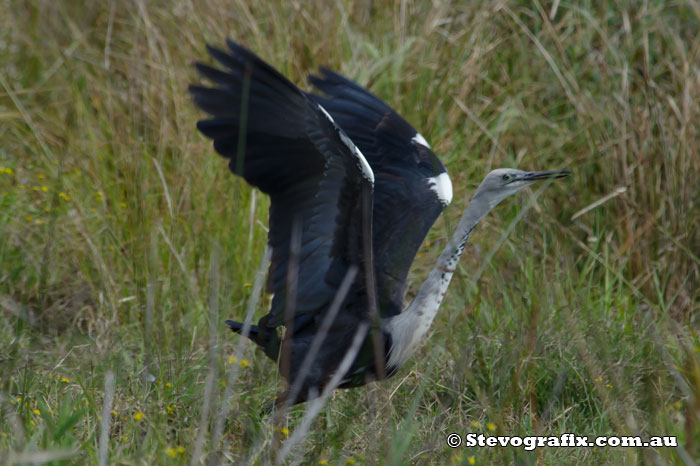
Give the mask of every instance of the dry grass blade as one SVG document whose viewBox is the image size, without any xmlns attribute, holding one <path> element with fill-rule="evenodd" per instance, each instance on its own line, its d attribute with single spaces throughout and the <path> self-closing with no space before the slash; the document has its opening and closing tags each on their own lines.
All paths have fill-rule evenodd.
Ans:
<svg viewBox="0 0 700 466">
<path fill-rule="evenodd" d="M 195 446 L 190 462 L 192 466 L 202 463 L 204 450 L 208 429 L 210 416 L 214 406 L 213 400 L 217 369 L 216 363 L 218 351 L 217 323 L 219 319 L 218 305 L 219 279 L 219 261 L 220 251 L 218 245 L 215 244 L 212 248 L 210 259 L 210 289 L 208 302 L 209 316 L 209 349 L 208 362 L 209 366 L 205 383 L 201 412 Z"/>
<path fill-rule="evenodd" d="M 612 192 L 582 209 L 578 211 L 571 217 L 571 222 L 577 218 L 601 205 L 610 200 L 626 192 L 628 187 L 622 186 L 617 188 Z"/>
<path fill-rule="evenodd" d="M 99 451 L 98 455 L 98 465 L 103 466 L 109 464 L 109 437 L 112 421 L 112 414 L 115 390 L 115 378 L 114 373 L 110 371 L 105 375 L 105 382 L 103 403 L 102 412 L 102 420 L 100 426 L 100 434 L 98 447 Z"/>
<path fill-rule="evenodd" d="M 70 460 L 71 459 L 78 455 L 79 451 L 76 449 L 55 449 L 57 450 L 30 452 L 11 453 L 7 456 L 5 465 L 21 465 L 26 464 L 39 465 L 47 463 Z"/>
<path fill-rule="evenodd" d="M 294 336 L 294 326 L 290 324 L 294 321 L 294 315 L 297 298 L 297 292 L 302 235 L 302 219 L 297 216 L 293 219 L 289 247 L 289 254 L 286 272 L 286 290 L 284 314 L 285 330 L 284 340 L 293 340 Z M 283 345 L 279 363 L 280 372 L 289 380 L 291 357 L 291 345 Z M 282 412 L 277 411 L 276 416 Z"/>
<path fill-rule="evenodd" d="M 156 169 L 163 188 L 163 193 L 167 202 L 168 210 L 171 220 L 174 216 L 173 209 L 173 205 L 167 183 L 163 174 L 163 172 L 160 164 L 156 158 L 152 156 L 152 160 Z"/>
</svg>

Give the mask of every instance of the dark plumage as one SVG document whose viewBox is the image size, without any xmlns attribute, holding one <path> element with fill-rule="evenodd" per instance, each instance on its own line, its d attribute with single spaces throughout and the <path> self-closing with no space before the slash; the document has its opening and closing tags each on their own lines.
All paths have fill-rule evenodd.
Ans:
<svg viewBox="0 0 700 466">
<path fill-rule="evenodd" d="M 270 196 L 269 244 L 273 251 L 268 280 L 268 291 L 274 294 L 271 309 L 251 331 L 251 338 L 276 362 L 281 344 L 275 327 L 294 325 L 291 351 L 289 380 L 293 380 L 304 355 L 349 266 L 357 265 L 359 272 L 296 401 L 302 401 L 310 387 L 322 388 L 346 350 L 359 323 L 369 319 L 362 244 L 362 192 L 372 197 L 371 210 L 363 214 L 371 220 L 379 315 L 385 318 L 401 312 L 406 276 L 420 244 L 445 205 L 436 195 L 427 180 L 445 172 L 445 168 L 429 148 L 413 140 L 417 133 L 403 118 L 367 90 L 328 69 L 322 69 L 322 77 L 310 76 L 309 81 L 324 93 L 325 97 L 305 93 L 252 53 L 234 42 L 228 41 L 229 52 L 207 46 L 210 54 L 224 69 L 198 63 L 195 67 L 216 87 L 190 86 L 196 104 L 212 117 L 197 123 L 198 130 L 213 140 L 215 151 L 229 159 L 230 170 Z M 284 319 L 285 315 L 291 232 L 295 221 L 300 223 L 301 235 L 296 299 L 290 321 Z M 344 385 L 359 385 L 377 376 L 369 338 L 351 372 L 358 373 Z M 351 146 L 353 141 L 372 169 L 374 180 L 369 180 Z M 386 355 L 391 344 L 390 335 L 384 335 L 382 353 Z M 227 321 L 232 330 L 240 332 L 242 324 Z M 319 104 L 331 115 L 330 120 Z"/>
<path fill-rule="evenodd" d="M 245 48 L 229 40 L 227 52 L 208 46 L 209 53 L 224 69 L 197 63 L 199 73 L 214 83 L 214 87 L 190 86 L 196 104 L 212 116 L 196 125 L 212 141 L 217 152 L 229 159 L 229 169 L 271 197 L 268 241 L 273 253 L 267 281 L 268 291 L 274 294 L 270 310 L 248 334 L 273 361 L 278 361 L 293 390 L 282 395 L 277 402 L 299 403 L 317 394 L 331 381 L 358 330 L 372 327 L 338 386 L 351 388 L 394 373 L 416 350 L 429 330 L 473 228 L 500 201 L 538 180 L 567 176 L 568 172 L 525 172 L 514 169 L 497 169 L 488 174 L 477 190 L 442 255 L 410 304 L 402 311 L 407 273 L 429 229 L 452 197 L 452 187 L 444 167 L 424 138 L 393 110 L 366 89 L 323 67 L 320 75 L 308 79 L 323 95 L 306 94 Z M 234 332 L 242 333 L 242 323 L 226 321 Z M 281 342 L 276 327 L 286 326 L 285 338 Z M 312 351 L 315 338 L 323 338 L 317 353 Z M 342 299 L 338 308 L 331 305 L 335 298 Z M 321 330 L 328 315 L 327 332 Z"/>
</svg>

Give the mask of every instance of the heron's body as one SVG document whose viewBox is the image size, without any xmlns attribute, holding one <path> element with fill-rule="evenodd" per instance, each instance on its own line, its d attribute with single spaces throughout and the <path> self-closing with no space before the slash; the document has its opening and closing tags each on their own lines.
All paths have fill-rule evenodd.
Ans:
<svg viewBox="0 0 700 466">
<path fill-rule="evenodd" d="M 409 359 L 423 340 L 437 312 L 472 229 L 499 201 L 537 179 L 563 174 L 559 172 L 523 172 L 507 168 L 489 173 L 476 193 L 443 254 L 407 309 L 402 311 L 407 275 L 416 253 L 431 226 L 452 198 L 452 187 L 445 169 L 423 136 L 394 111 L 366 89 L 324 68 L 322 77 L 310 76 L 310 82 L 326 97 L 305 93 L 253 54 L 237 44 L 228 41 L 230 53 L 209 47 L 210 54 L 227 69 L 223 71 L 198 63 L 199 72 L 218 85 L 214 88 L 190 86 L 196 103 L 214 118 L 198 122 L 198 129 L 213 140 L 216 151 L 230 159 L 229 169 L 271 197 L 268 244 L 273 249 L 267 287 L 274 295 L 270 312 L 251 328 L 249 335 L 273 361 L 279 361 L 282 372 L 293 388 L 290 403 L 302 402 L 325 387 L 337 370 L 359 329 L 370 327 L 348 371 L 343 374 L 339 387 L 353 387 L 391 375 Z M 242 333 L 243 324 L 227 320 L 233 331 Z M 286 326 L 285 338 L 279 339 L 276 327 Z"/>
</svg>

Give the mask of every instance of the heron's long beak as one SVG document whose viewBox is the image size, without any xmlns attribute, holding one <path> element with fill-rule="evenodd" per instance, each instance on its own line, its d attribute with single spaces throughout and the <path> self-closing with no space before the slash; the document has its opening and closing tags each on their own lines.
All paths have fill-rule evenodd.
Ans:
<svg viewBox="0 0 700 466">
<path fill-rule="evenodd" d="M 563 171 L 548 171 L 528 172 L 516 178 L 519 181 L 535 181 L 539 180 L 552 179 L 563 178 L 568 176 L 572 173 L 567 170 Z"/>
</svg>

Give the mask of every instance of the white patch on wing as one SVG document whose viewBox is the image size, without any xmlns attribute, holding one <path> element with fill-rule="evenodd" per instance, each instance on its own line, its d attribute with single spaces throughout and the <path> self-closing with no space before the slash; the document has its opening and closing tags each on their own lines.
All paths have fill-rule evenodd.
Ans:
<svg viewBox="0 0 700 466">
<path fill-rule="evenodd" d="M 333 124 L 338 132 L 342 142 L 348 147 L 353 155 L 358 159 L 360 168 L 362 172 L 363 177 L 370 181 L 373 185 L 375 178 L 372 169 L 364 156 L 352 141 L 345 133 L 335 122 L 331 115 L 326 110 L 321 104 L 317 104 L 319 108 L 323 113 Z"/>
<path fill-rule="evenodd" d="M 330 115 L 322 105 L 318 104 L 317 104 L 319 108 L 330 121 L 335 124 L 335 122 L 331 115 Z"/>
<path fill-rule="evenodd" d="M 416 135 L 411 139 L 412 141 L 422 145 L 430 149 L 431 147 L 427 141 L 420 133 L 416 133 Z"/>
<path fill-rule="evenodd" d="M 375 180 L 373 172 L 369 164 L 364 156 L 342 129 L 339 132 L 340 137 L 344 144 L 350 149 L 353 154 L 359 161 L 360 166 L 363 176 L 373 184 Z"/>
<path fill-rule="evenodd" d="M 448 174 L 445 172 L 433 177 L 427 179 L 430 189 L 434 191 L 441 202 L 445 205 L 449 205 L 451 202 L 453 196 L 452 185 Z"/>
</svg>

